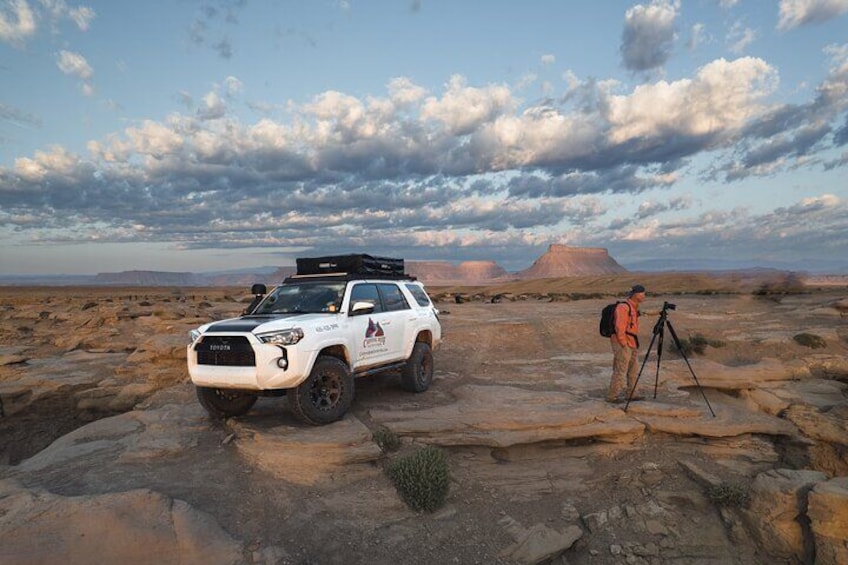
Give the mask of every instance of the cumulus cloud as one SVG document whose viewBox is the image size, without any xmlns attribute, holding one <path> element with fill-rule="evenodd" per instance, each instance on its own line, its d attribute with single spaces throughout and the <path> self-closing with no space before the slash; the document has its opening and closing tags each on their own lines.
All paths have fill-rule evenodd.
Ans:
<svg viewBox="0 0 848 565">
<path fill-rule="evenodd" d="M 471 133 L 484 123 L 489 122 L 501 113 L 512 109 L 517 105 L 510 92 L 506 86 L 491 86 L 483 88 L 468 87 L 464 77 L 455 74 L 449 81 L 445 95 L 440 98 L 432 97 L 426 100 L 422 109 L 422 117 L 443 123 L 451 135 L 463 135 Z"/>
<path fill-rule="evenodd" d="M 781 0 L 779 6 L 779 16 L 778 29 L 787 30 L 804 25 L 824 22 L 848 12 L 848 0 Z"/>
<path fill-rule="evenodd" d="M 63 0 L 41 0 L 37 3 L 33 3 L 27 0 L 10 0 L 0 7 L 0 42 L 4 42 L 20 47 L 37 32 L 38 22 L 42 20 L 49 22 L 54 29 L 64 20 L 70 20 L 82 31 L 88 31 L 92 22 L 96 16 L 96 12 L 88 6 L 70 6 Z"/>
<path fill-rule="evenodd" d="M 708 179 L 723 177 L 729 180 L 739 180 L 755 175 L 767 175 L 781 168 L 806 164 L 809 155 L 821 149 L 842 144 L 843 134 L 839 121 L 848 108 L 848 48 L 844 46 L 830 46 L 824 51 L 831 56 L 830 72 L 815 90 L 816 94 L 812 100 L 803 104 L 786 104 L 773 107 L 748 122 L 742 132 L 742 141 L 738 144 L 736 154 L 724 163 L 716 165 L 707 175 Z M 828 160 L 829 166 L 838 166 L 839 161 Z"/>
<path fill-rule="evenodd" d="M 36 23 L 34 13 L 26 0 L 12 0 L 5 6 L 0 6 L 0 41 L 19 46 L 35 33 L 36 29 Z"/>
<path fill-rule="evenodd" d="M 639 85 L 631 95 L 618 95 L 609 97 L 607 119 L 611 125 L 610 138 L 614 143 L 641 142 L 659 137 L 680 136 L 686 138 L 704 138 L 708 141 L 730 135 L 764 112 L 761 101 L 776 88 L 777 72 L 761 59 L 746 57 L 732 61 L 719 59 L 701 68 L 694 78 L 669 83 L 662 81 L 649 85 Z"/>
<path fill-rule="evenodd" d="M 57 65 L 62 72 L 68 75 L 72 75 L 83 80 L 89 80 L 93 75 L 93 70 L 83 55 L 69 51 L 63 50 L 59 52 L 57 59 Z"/>
<path fill-rule="evenodd" d="M 666 202 L 662 202 L 654 200 L 645 201 L 640 204 L 635 218 L 644 219 L 669 211 L 678 211 L 688 209 L 691 205 L 691 199 L 687 197 L 677 197 Z"/>
<path fill-rule="evenodd" d="M 705 24 L 700 23 L 692 25 L 690 32 L 690 36 L 686 43 L 687 47 L 690 51 L 694 51 L 702 44 L 707 41 Z"/>
<path fill-rule="evenodd" d="M 77 77 L 81 82 L 80 86 L 82 94 L 89 97 L 94 95 L 94 88 L 90 82 L 94 73 L 93 69 L 82 55 L 74 52 L 62 50 L 57 57 L 57 65 L 60 70 L 67 75 Z"/>
<path fill-rule="evenodd" d="M 730 267 L 726 260 L 733 257 L 748 257 L 746 264 L 750 265 L 752 260 L 775 266 L 784 266 L 812 260 L 826 261 L 848 251 L 848 226 L 843 218 L 848 208 L 843 200 L 830 194 L 803 199 L 795 204 L 759 214 L 753 214 L 742 208 L 727 210 L 709 210 L 690 216 L 680 216 L 677 220 L 662 221 L 647 214 L 611 223 L 607 229 L 598 230 L 583 241 L 593 241 L 614 248 L 628 249 L 639 255 L 639 250 L 647 256 L 656 257 L 657 245 L 660 244 L 667 268 L 685 268 L 692 256 L 692 250 L 697 249 L 699 264 L 714 264 Z M 751 256 L 752 242 L 756 242 L 756 256 Z"/>
<path fill-rule="evenodd" d="M 735 54 L 741 54 L 752 42 L 756 40 L 757 34 L 753 29 L 746 27 L 740 22 L 736 22 L 732 27 L 729 33 L 727 39 L 730 51 Z"/>
<path fill-rule="evenodd" d="M 241 122 L 231 110 L 246 88 L 236 76 L 227 77 L 197 99 L 184 91 L 190 110 L 131 125 L 122 131 L 90 142 L 85 156 L 55 146 L 17 160 L 12 168 L 0 168 L 0 197 L 4 201 L 3 223 L 30 231 L 33 218 L 48 209 L 57 218 L 86 217 L 106 239 L 175 242 L 186 248 L 262 246 L 337 250 L 338 240 L 376 250 L 415 250 L 414 256 L 437 252 L 421 246 L 460 245 L 472 254 L 496 247 L 540 246 L 553 241 L 630 245 L 657 237 L 698 243 L 722 236 L 703 225 L 731 226 L 741 212 L 692 217 L 689 222 L 658 222 L 671 211 L 684 212 L 693 206 L 690 198 L 663 199 L 656 194 L 676 184 L 681 170 L 693 156 L 716 156 L 715 179 L 732 180 L 735 175 L 763 174 L 806 156 L 813 167 L 817 155 L 844 137 L 848 74 L 843 48 L 832 46 L 832 71 L 807 104 L 774 107 L 765 102 L 777 82 L 777 71 L 759 58 L 712 61 L 689 78 L 643 84 L 629 90 L 615 82 L 582 81 L 572 74 L 567 96 L 525 105 L 507 85 L 472 85 L 462 76 L 452 76 L 440 92 L 430 92 L 403 76 L 390 80 L 383 96 L 360 97 L 329 90 L 302 104 L 290 104 L 285 122 L 265 115 L 253 123 Z M 646 195 L 637 211 L 614 220 L 599 194 Z M 846 203 L 826 198 L 799 204 L 801 212 L 832 218 Z M 86 75 L 84 59 L 68 52 L 64 71 L 79 78 Z"/>
<path fill-rule="evenodd" d="M 663 65 L 669 59 L 676 37 L 675 24 L 680 7 L 680 0 L 653 0 L 649 5 L 639 4 L 627 10 L 625 18 L 625 25 L 622 35 L 620 50 L 625 68 L 635 71 L 644 71 L 654 69 Z"/>
<path fill-rule="evenodd" d="M 91 21 L 95 18 L 96 14 L 94 10 L 88 7 L 82 6 L 75 8 L 70 8 L 68 11 L 68 17 L 77 25 L 80 30 L 85 31 L 89 29 Z"/>
</svg>

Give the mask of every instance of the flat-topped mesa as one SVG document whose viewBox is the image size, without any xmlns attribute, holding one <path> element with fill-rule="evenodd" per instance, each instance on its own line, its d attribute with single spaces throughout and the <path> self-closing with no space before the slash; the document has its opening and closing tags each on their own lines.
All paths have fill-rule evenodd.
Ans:
<svg viewBox="0 0 848 565">
<path fill-rule="evenodd" d="M 552 244 L 546 253 L 537 259 L 532 266 L 518 273 L 518 277 L 524 279 L 553 278 L 560 277 L 613 274 L 627 271 L 613 259 L 605 248 L 575 248 L 560 244 Z"/>
</svg>

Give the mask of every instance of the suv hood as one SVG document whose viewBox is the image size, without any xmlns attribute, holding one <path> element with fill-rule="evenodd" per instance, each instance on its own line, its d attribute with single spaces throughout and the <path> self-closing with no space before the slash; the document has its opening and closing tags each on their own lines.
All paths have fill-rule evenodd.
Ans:
<svg viewBox="0 0 848 565">
<path fill-rule="evenodd" d="M 225 320 L 208 324 L 199 328 L 202 333 L 262 333 L 289 328 L 298 325 L 309 325 L 315 322 L 325 322 L 330 318 L 334 319 L 338 314 L 326 314 L 315 313 L 311 314 L 251 315 Z"/>
</svg>

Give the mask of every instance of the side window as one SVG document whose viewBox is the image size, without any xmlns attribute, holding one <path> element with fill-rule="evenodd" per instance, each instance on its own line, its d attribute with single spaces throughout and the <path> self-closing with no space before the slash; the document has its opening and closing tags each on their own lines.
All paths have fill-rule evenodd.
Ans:
<svg viewBox="0 0 848 565">
<path fill-rule="evenodd" d="M 400 289 L 396 284 L 378 284 L 381 293 L 386 311 L 396 311 L 409 309 L 409 306 L 404 297 Z"/>
<path fill-rule="evenodd" d="M 350 299 L 350 307 L 352 308 L 355 303 L 364 301 L 373 304 L 375 313 L 383 311 L 376 285 L 372 284 L 357 284 L 352 288 Z"/>
<path fill-rule="evenodd" d="M 418 285 L 414 284 L 406 284 L 406 287 L 415 299 L 419 306 L 424 307 L 431 305 L 429 298 L 423 288 Z"/>
</svg>

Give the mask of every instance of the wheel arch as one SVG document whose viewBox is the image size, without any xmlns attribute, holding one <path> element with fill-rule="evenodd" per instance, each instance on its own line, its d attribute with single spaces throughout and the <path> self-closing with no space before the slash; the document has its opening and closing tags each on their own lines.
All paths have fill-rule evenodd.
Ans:
<svg viewBox="0 0 848 565">
<path fill-rule="evenodd" d="M 352 367 L 349 351 L 343 344 L 335 344 L 323 347 L 318 353 L 317 357 L 324 356 L 334 357 L 345 363 L 348 367 Z"/>
<path fill-rule="evenodd" d="M 416 336 L 415 342 L 421 342 L 425 343 L 431 347 L 432 347 L 433 338 L 431 330 L 427 329 L 423 329 L 425 330 L 420 330 Z"/>
</svg>

